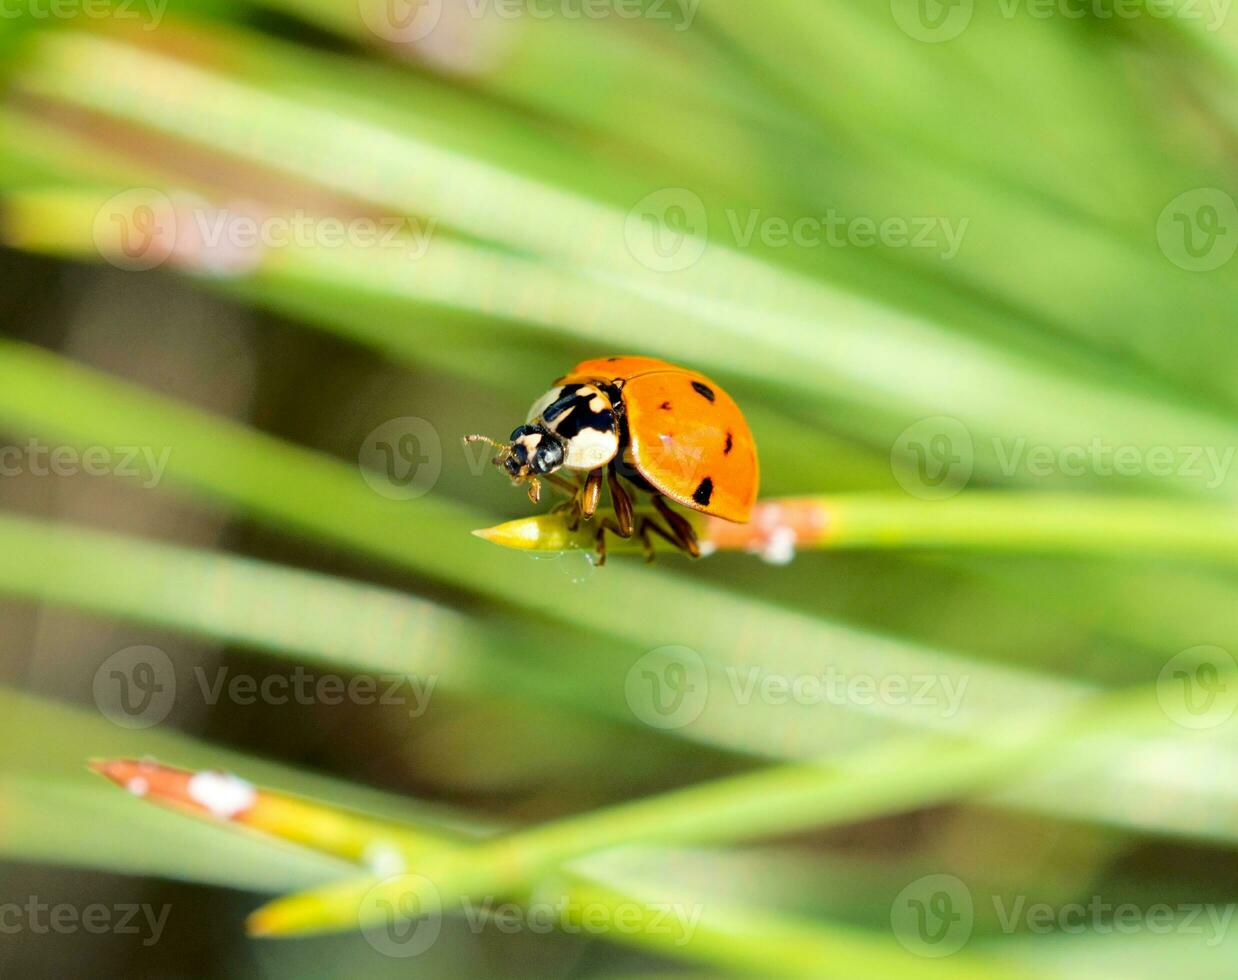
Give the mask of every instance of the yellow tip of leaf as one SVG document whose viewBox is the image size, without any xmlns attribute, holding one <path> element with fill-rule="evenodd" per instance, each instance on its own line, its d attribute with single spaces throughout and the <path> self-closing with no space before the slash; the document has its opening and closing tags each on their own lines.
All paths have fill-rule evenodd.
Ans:
<svg viewBox="0 0 1238 980">
<path fill-rule="evenodd" d="M 502 546 L 519 550 L 563 550 L 572 546 L 569 536 L 560 521 L 543 516 L 517 519 L 494 526 L 472 531 L 473 535 Z"/>
<path fill-rule="evenodd" d="M 246 920 L 246 932 L 253 937 L 287 937 L 335 933 L 355 929 L 360 925 L 359 911 L 365 896 L 375 885 L 375 879 L 363 878 L 279 897 L 256 909 Z"/>
<path fill-rule="evenodd" d="M 305 930 L 297 913 L 287 911 L 287 907 L 292 903 L 282 898 L 261 907 L 247 917 L 245 924 L 247 934 L 256 938 L 275 938 L 292 935 Z"/>
</svg>

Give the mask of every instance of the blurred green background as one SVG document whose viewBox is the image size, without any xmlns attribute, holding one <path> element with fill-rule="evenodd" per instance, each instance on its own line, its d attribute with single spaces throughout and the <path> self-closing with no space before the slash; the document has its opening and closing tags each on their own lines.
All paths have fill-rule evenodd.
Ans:
<svg viewBox="0 0 1238 980">
<path fill-rule="evenodd" d="M 0 967 L 3 976 L 644 978 L 771 977 L 1225 978 L 1238 960 L 1238 777 L 1235 576 L 1238 424 L 1238 19 L 1227 0 L 23 0 L 0 7 Z M 463 434 L 506 435 L 551 381 L 586 356 L 656 355 L 709 373 L 743 405 L 761 449 L 763 498 L 824 496 L 825 547 L 793 549 L 771 528 L 756 528 L 752 549 L 694 561 L 507 552 L 468 533 L 533 511 Z M 247 938 L 244 918 L 266 899 L 391 867 L 218 826 L 150 805 L 86 771 L 87 760 L 121 755 L 230 771 L 264 786 L 426 830 L 488 835 L 594 813 L 601 821 L 550 825 L 557 858 L 511 889 L 473 894 L 476 904 L 513 902 L 514 926 L 448 909 L 425 950 L 346 920 L 334 933 L 282 940 Z M 576 894 L 584 880 L 697 921 L 681 943 L 601 902 L 597 929 L 536 928 L 526 910 Z M 289 695 L 295 677 L 375 682 L 373 696 Z M 866 548 L 836 546 L 857 501 L 874 525 Z M 996 494 L 1013 504 L 981 525 L 957 509 Z M 931 547 L 909 547 L 908 503 L 921 525 L 949 527 Z M 119 925 L 129 905 L 167 918 Z M 652 800 L 643 823 L 614 807 Z M 1025 540 L 1052 503 L 1051 530 Z M 667 795 L 700 783 L 710 796 Z"/>
</svg>

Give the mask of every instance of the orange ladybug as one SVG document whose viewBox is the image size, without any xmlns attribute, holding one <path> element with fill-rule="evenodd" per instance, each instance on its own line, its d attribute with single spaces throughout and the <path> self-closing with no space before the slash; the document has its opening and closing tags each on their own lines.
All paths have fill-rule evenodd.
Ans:
<svg viewBox="0 0 1238 980">
<path fill-rule="evenodd" d="M 600 563 L 605 561 L 605 535 L 608 530 L 624 538 L 640 535 L 649 560 L 652 556 L 652 533 L 696 557 L 701 553 L 692 524 L 668 505 L 664 497 L 691 509 L 738 523 L 748 522 L 758 493 L 759 467 L 754 439 L 742 412 L 726 392 L 702 374 L 650 357 L 619 356 L 582 361 L 533 404 L 525 424 L 515 428 L 507 444 L 471 435 L 467 441 L 486 441 L 500 450 L 494 461 L 518 483 L 528 481 L 530 500 L 539 501 L 541 477 L 568 494 L 573 525 L 592 519 L 598 508 L 604 475 L 609 486 L 615 517 L 601 520 L 596 541 Z M 648 494 L 666 526 L 647 516 L 634 521 L 632 499 L 621 480 Z M 583 474 L 582 483 L 559 475 L 560 470 Z"/>
</svg>

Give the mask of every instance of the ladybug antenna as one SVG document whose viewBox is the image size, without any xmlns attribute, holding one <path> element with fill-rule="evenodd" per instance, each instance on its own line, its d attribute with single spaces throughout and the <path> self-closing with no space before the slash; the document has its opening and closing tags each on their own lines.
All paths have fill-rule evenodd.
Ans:
<svg viewBox="0 0 1238 980">
<path fill-rule="evenodd" d="M 501 465 L 507 458 L 510 454 L 512 446 L 511 442 L 505 443 L 501 443 L 487 436 L 478 434 L 464 436 L 464 443 L 469 444 L 480 442 L 485 443 L 498 450 L 498 455 L 491 461 L 495 465 Z"/>
</svg>

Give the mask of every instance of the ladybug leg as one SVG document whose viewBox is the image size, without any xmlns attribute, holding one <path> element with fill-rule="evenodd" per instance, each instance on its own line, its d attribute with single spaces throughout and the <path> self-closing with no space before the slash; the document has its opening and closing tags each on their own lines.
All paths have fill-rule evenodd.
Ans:
<svg viewBox="0 0 1238 980">
<path fill-rule="evenodd" d="M 601 494 L 603 478 L 603 469 L 599 468 L 590 472 L 579 495 L 580 512 L 585 520 L 591 520 L 596 512 L 599 504 Z"/>
<path fill-rule="evenodd" d="M 608 472 L 608 484 L 617 523 L 617 533 L 624 538 L 631 538 L 634 527 L 632 498 L 621 485 L 612 463 Z"/>
<path fill-rule="evenodd" d="M 556 474 L 548 474 L 543 477 L 566 495 L 567 499 L 560 502 L 552 508 L 551 513 L 560 513 L 569 512 L 566 523 L 570 530 L 574 531 L 579 527 L 580 517 L 580 505 L 581 487 L 577 484 Z"/>
<path fill-rule="evenodd" d="M 617 524 L 609 518 L 604 518 L 599 523 L 595 538 L 597 559 L 596 563 L 598 567 L 604 566 L 607 558 L 606 535 L 607 531 L 623 536 Z"/>
<path fill-rule="evenodd" d="M 641 517 L 634 528 L 643 545 L 645 564 L 653 563 L 655 559 L 654 545 L 651 535 L 656 535 L 674 547 L 681 550 L 689 550 L 684 541 L 649 517 Z M 618 524 L 608 517 L 600 521 L 595 537 L 597 562 L 598 567 L 605 566 L 607 557 L 606 536 L 608 532 L 624 538 L 630 537 L 631 533 L 623 534 Z"/>
<path fill-rule="evenodd" d="M 673 535 L 672 542 L 695 558 L 700 558 L 700 549 L 697 537 L 694 529 L 688 520 L 671 509 L 662 496 L 654 494 L 652 498 L 653 505 L 658 512 L 665 520 Z"/>
<path fill-rule="evenodd" d="M 650 534 L 656 534 L 676 548 L 682 548 L 682 544 L 674 537 L 654 521 L 648 518 L 641 518 L 639 525 L 638 534 L 643 544 L 645 553 L 645 563 L 650 564 L 654 562 L 655 558 L 654 546 Z"/>
</svg>

